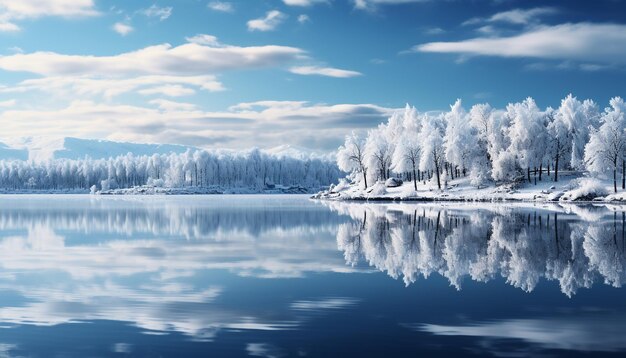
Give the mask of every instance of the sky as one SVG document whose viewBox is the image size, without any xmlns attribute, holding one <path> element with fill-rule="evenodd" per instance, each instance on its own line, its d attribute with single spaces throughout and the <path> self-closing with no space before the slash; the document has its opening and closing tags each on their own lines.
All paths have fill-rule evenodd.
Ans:
<svg viewBox="0 0 626 358">
<path fill-rule="evenodd" d="M 7 143 L 23 137 L 73 137 L 147 143 L 173 143 L 209 148 L 269 148 L 285 144 L 320 151 L 334 151 L 349 131 L 371 128 L 408 103 L 422 111 L 445 110 L 459 97 L 466 108 L 485 101 L 499 108 L 532 95 L 541 107 L 556 106 L 570 92 L 580 99 L 592 98 L 605 108 L 610 97 L 626 95 L 626 1 L 612 0 L 582 1 L 454 0 L 247 0 L 233 1 L 192 0 L 124 1 L 102 0 L 0 0 L 0 138 Z"/>
</svg>

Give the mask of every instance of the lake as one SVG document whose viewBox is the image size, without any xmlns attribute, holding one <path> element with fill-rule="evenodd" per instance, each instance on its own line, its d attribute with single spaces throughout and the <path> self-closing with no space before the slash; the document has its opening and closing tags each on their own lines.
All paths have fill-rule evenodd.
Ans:
<svg viewBox="0 0 626 358">
<path fill-rule="evenodd" d="M 563 206 L 555 204 L 352 203 L 311 201 L 305 196 L 175 196 L 125 197 L 24 195 L 0 197 L 0 356 L 30 356 L 273 357 L 558 356 L 623 355 L 626 350 L 626 291 L 620 287 L 626 282 L 626 218 L 624 207 L 607 205 Z"/>
</svg>

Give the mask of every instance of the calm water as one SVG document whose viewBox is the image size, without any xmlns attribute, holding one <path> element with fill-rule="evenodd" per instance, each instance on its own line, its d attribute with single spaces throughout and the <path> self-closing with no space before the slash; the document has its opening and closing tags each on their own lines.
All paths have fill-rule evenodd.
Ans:
<svg viewBox="0 0 626 358">
<path fill-rule="evenodd" d="M 623 355 L 626 350 L 626 290 L 620 288 L 626 281 L 626 215 L 620 206 L 497 205 L 320 203 L 301 196 L 106 197 L 74 196 L 1 196 L 0 201 L 0 356 L 50 357 L 55 356 L 315 357 L 518 356 L 574 356 Z"/>
</svg>

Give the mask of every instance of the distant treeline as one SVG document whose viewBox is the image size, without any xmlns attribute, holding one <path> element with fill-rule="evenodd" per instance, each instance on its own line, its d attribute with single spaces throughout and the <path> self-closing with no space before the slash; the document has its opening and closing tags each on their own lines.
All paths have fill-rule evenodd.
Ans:
<svg viewBox="0 0 626 358">
<path fill-rule="evenodd" d="M 248 152 L 236 153 L 214 153 L 206 151 L 190 151 L 180 154 L 137 156 L 130 154 L 107 159 L 56 159 L 42 162 L 14 160 L 10 161 L 0 161 L 0 188 L 12 190 L 51 190 L 108 189 L 125 188 L 147 184 L 168 187 L 211 187 L 264 189 L 276 185 L 316 188 L 328 186 L 346 173 L 340 171 L 335 163 L 319 159 L 301 159 L 264 153 L 256 149 Z"/>
</svg>

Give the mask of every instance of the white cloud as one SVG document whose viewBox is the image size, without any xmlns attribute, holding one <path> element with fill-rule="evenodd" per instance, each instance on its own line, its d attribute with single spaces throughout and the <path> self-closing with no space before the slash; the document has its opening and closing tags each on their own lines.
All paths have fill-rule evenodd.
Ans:
<svg viewBox="0 0 626 358">
<path fill-rule="evenodd" d="M 125 23 L 119 22 L 113 25 L 112 29 L 119 34 L 123 36 L 125 36 L 132 32 L 135 29 L 130 25 Z"/>
<path fill-rule="evenodd" d="M 20 27 L 13 23 L 9 22 L 1 22 L 0 20 L 0 32 L 15 32 L 20 31 Z"/>
<path fill-rule="evenodd" d="M 160 109 L 164 111 L 192 111 L 197 109 L 196 105 L 192 103 L 188 103 L 172 101 L 163 99 L 156 99 L 149 102 L 151 104 L 156 105 Z"/>
<path fill-rule="evenodd" d="M 13 32 L 21 30 L 15 21 L 51 16 L 73 18 L 71 17 L 82 17 L 95 16 L 99 14 L 95 9 L 95 5 L 93 0 L 49 0 L 45 1 L 39 0 L 0 0 L 0 32 Z"/>
<path fill-rule="evenodd" d="M 9 107 L 13 107 L 18 102 L 14 99 L 9 100 L 1 101 L 0 102 L 0 107 L 4 108 Z"/>
<path fill-rule="evenodd" d="M 486 20 L 489 22 L 502 22 L 516 24 L 527 24 L 533 21 L 536 21 L 537 18 L 541 16 L 554 14 L 558 12 L 558 10 L 554 8 L 548 7 L 537 7 L 539 8 L 523 9 L 515 9 L 503 12 L 497 13 L 493 15 Z"/>
<path fill-rule="evenodd" d="M 47 16 L 74 17 L 82 17 L 99 15 L 95 8 L 95 4 L 93 0 L 48 0 L 44 1 L 40 0 L 0 0 L 0 14 L 4 17 L 15 19 L 35 18 Z"/>
<path fill-rule="evenodd" d="M 310 22 L 310 20 L 309 16 L 305 14 L 300 14 L 297 19 L 299 23 L 303 24 L 309 22 Z"/>
<path fill-rule="evenodd" d="M 395 110 L 370 104 L 313 104 L 297 101 L 263 101 L 237 104 L 225 111 L 206 111 L 180 107 L 176 110 L 171 106 L 167 112 L 151 107 L 99 103 L 83 100 L 73 102 L 63 108 L 19 109 L 8 109 L 0 113 L 0 123 L 3 137 L 45 136 L 91 138 L 99 138 L 122 141 L 150 143 L 167 143 L 206 146 L 214 145 L 218 141 L 222 147 L 245 148 L 262 145 L 287 144 L 333 151 L 342 141 L 347 129 L 369 128 L 378 124 L 386 118 Z"/>
<path fill-rule="evenodd" d="M 159 18 L 160 21 L 163 21 L 170 17 L 173 9 L 172 7 L 160 7 L 155 4 L 154 4 L 148 8 L 142 10 L 139 12 L 148 17 L 154 17 Z"/>
<path fill-rule="evenodd" d="M 195 91 L 191 88 L 186 87 L 176 84 L 168 84 L 160 86 L 144 89 L 137 92 L 143 95 L 163 95 L 171 97 L 175 97 L 186 96 L 195 94 Z"/>
<path fill-rule="evenodd" d="M 75 55 L 68 55 L 51 52 L 38 52 L 5 56 L 0 56 L 0 69 L 18 72 L 30 72 L 45 76 L 115 76 L 132 74 L 139 75 L 202 75 L 227 70 L 269 67 L 293 61 L 304 56 L 305 52 L 298 48 L 272 45 L 243 47 L 228 45 L 215 44 L 211 45 L 190 42 L 174 47 L 169 44 L 156 45 L 130 52 L 109 56 Z"/>
<path fill-rule="evenodd" d="M 502 37 L 481 37 L 455 42 L 433 42 L 415 46 L 411 50 L 417 52 L 450 53 L 479 56 L 516 57 L 523 57 L 586 62 L 591 63 L 620 64 L 626 64 L 626 25 L 612 24 L 579 23 L 575 24 L 568 23 L 554 26 L 540 26 L 534 27 L 514 36 Z"/>
<path fill-rule="evenodd" d="M 185 40 L 190 43 L 195 43 L 195 44 L 208 46 L 219 47 L 220 45 L 219 41 L 218 41 L 217 37 L 211 35 L 203 34 L 199 34 L 191 37 L 186 37 Z"/>
<path fill-rule="evenodd" d="M 269 31 L 273 30 L 285 20 L 287 16 L 281 12 L 277 10 L 273 10 L 267 12 L 265 17 L 248 21 L 247 26 L 249 31 Z"/>
<path fill-rule="evenodd" d="M 232 3 L 228 2 L 217 1 L 213 1 L 207 4 L 207 5 L 209 9 L 216 11 L 229 13 L 234 11 L 234 7 L 233 7 Z"/>
<path fill-rule="evenodd" d="M 329 1 L 325 0 L 283 0 L 284 3 L 289 6 L 298 6 L 305 7 L 310 6 L 317 3 L 325 3 Z"/>
<path fill-rule="evenodd" d="M 295 66 L 290 68 L 290 72 L 295 74 L 304 75 L 317 75 L 330 77 L 341 78 L 348 78 L 352 77 L 361 76 L 362 73 L 354 71 L 340 69 L 328 67 L 310 66 Z"/>
<path fill-rule="evenodd" d="M 355 8 L 363 10 L 371 10 L 375 9 L 378 5 L 393 5 L 413 3 L 425 2 L 429 0 L 354 0 Z"/>
<path fill-rule="evenodd" d="M 116 78 L 94 78 L 67 76 L 48 77 L 24 80 L 13 86 L 0 86 L 0 93 L 22 93 L 32 91 L 42 91 L 57 96 L 66 96 L 70 98 L 89 96 L 102 96 L 109 100 L 117 96 L 138 90 L 154 89 L 163 86 L 177 86 L 193 87 L 211 92 L 224 91 L 223 85 L 213 75 L 197 76 L 170 76 L 152 75 L 124 79 Z"/>
<path fill-rule="evenodd" d="M 433 28 L 428 28 L 424 30 L 424 33 L 427 35 L 440 35 L 445 33 L 446 31 L 439 27 L 431 27 Z"/>
</svg>

